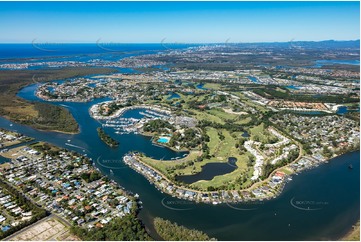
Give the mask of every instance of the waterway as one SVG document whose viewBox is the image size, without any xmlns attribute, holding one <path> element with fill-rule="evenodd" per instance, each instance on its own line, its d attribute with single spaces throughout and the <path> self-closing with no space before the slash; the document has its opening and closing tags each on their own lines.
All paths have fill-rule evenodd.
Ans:
<svg viewBox="0 0 361 242">
<path fill-rule="evenodd" d="M 360 112 L 360 107 L 357 107 L 349 109 L 349 107 L 345 106 L 342 106 L 338 107 L 338 108 L 336 113 L 339 114 L 343 115 L 344 114 L 352 112 Z"/>
<path fill-rule="evenodd" d="M 325 65 L 334 65 L 338 64 L 345 65 L 360 65 L 360 60 L 316 60 L 314 67 L 318 67 L 319 68 Z"/>
<path fill-rule="evenodd" d="M 196 88 L 199 89 L 203 90 L 207 90 L 207 88 L 204 88 L 204 83 L 200 83 L 196 85 Z"/>
<path fill-rule="evenodd" d="M 211 180 L 216 176 L 227 174 L 233 171 L 237 168 L 236 163 L 237 159 L 233 158 L 229 158 L 228 162 L 220 162 L 208 163 L 202 167 L 202 168 L 201 172 L 195 174 L 189 175 L 187 175 L 177 176 L 176 179 L 183 182 L 187 184 L 189 184 L 202 180 Z"/>
<path fill-rule="evenodd" d="M 294 90 L 298 90 L 301 88 L 298 86 L 293 85 L 284 86 L 286 87 L 286 88 Z"/>
<path fill-rule="evenodd" d="M 256 77 L 252 76 L 247 76 L 248 79 L 255 83 L 259 83 L 258 79 Z"/>
<path fill-rule="evenodd" d="M 175 99 L 179 99 L 180 97 L 180 95 L 174 92 L 170 92 L 169 94 L 169 98 L 168 96 L 167 100 Z"/>
<path fill-rule="evenodd" d="M 111 134 L 120 144 L 118 148 L 111 149 L 98 138 L 96 130 L 101 124 L 90 117 L 88 110 L 92 104 L 109 99 L 100 99 L 85 103 L 76 103 L 58 102 L 53 104 L 68 108 L 80 125 L 80 133 L 71 135 L 54 132 L 48 132 L 36 130 L 24 125 L 15 124 L 0 117 L 0 127 L 19 132 L 39 140 L 44 141 L 85 154 L 93 159 L 102 172 L 130 191 L 139 194 L 144 206 L 139 216 L 153 234 L 152 221 L 154 217 L 161 217 L 191 228 L 199 229 L 220 240 L 334 240 L 345 234 L 359 218 L 360 208 L 360 156 L 359 152 L 353 152 L 331 160 L 330 162 L 312 170 L 307 171 L 293 177 L 293 181 L 289 182 L 280 196 L 274 200 L 255 202 L 251 204 L 225 204 L 219 205 L 197 204 L 184 200 L 180 200 L 160 192 L 142 176 L 125 165 L 122 160 L 122 156 L 129 151 L 137 150 L 157 159 L 169 159 L 177 157 L 182 157 L 184 153 L 153 145 L 150 138 L 134 134 L 115 135 Z M 18 95 L 23 98 L 33 101 L 40 101 L 34 94 L 37 83 L 21 90 Z M 348 168 L 349 164 L 354 165 L 352 170 Z M 127 112 L 126 117 L 132 114 Z"/>
</svg>

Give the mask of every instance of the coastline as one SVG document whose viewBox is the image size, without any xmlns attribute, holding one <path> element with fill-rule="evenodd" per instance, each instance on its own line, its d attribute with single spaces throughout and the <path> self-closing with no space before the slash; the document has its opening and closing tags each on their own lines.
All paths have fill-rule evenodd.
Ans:
<svg viewBox="0 0 361 242">
<path fill-rule="evenodd" d="M 137 105 L 126 107 L 121 108 L 111 115 L 108 116 L 98 115 L 99 106 L 106 103 L 113 102 L 111 101 L 104 101 L 106 102 L 101 102 L 94 105 L 89 109 L 89 113 L 91 117 L 97 120 L 106 120 L 116 118 L 120 116 L 125 112 L 129 110 L 138 109 L 147 109 L 157 111 L 163 113 L 169 114 L 172 112 L 169 110 L 165 110 L 165 107 L 156 106 L 144 105 Z"/>
<path fill-rule="evenodd" d="M 141 131 L 137 133 L 146 137 L 151 137 L 151 140 L 153 144 L 159 146 L 170 149 L 173 151 L 178 152 L 188 152 L 190 151 L 184 148 L 182 149 L 177 149 L 173 147 L 171 147 L 165 144 L 159 143 L 155 141 L 154 140 L 154 135 L 151 133 L 146 132 L 142 131 Z"/>
<path fill-rule="evenodd" d="M 137 172 L 142 175 L 152 184 L 154 184 L 155 188 L 162 192 L 166 193 L 171 196 L 175 197 L 179 199 L 187 200 L 196 202 L 211 203 L 215 205 L 218 204 L 225 203 L 244 202 L 261 200 L 267 200 L 275 197 L 281 192 L 277 192 L 274 196 L 258 198 L 249 198 L 245 199 L 239 198 L 234 200 L 206 199 L 202 198 L 210 198 L 212 193 L 217 193 L 220 191 L 211 191 L 213 192 L 205 191 L 200 191 L 195 189 L 189 188 L 184 187 L 180 185 L 175 185 L 173 181 L 169 180 L 170 179 L 154 168 L 140 160 L 139 157 L 134 159 L 142 165 L 148 168 L 147 172 L 143 171 L 139 169 L 140 165 L 133 162 L 129 162 L 128 156 L 124 156 L 123 160 L 126 164 Z M 160 179 L 161 181 L 160 177 L 165 180 L 169 184 L 159 183 Z M 157 173 L 154 180 L 149 174 L 153 174 Z M 285 184 L 282 182 L 279 187 L 282 190 Z M 176 191 L 181 190 L 185 192 L 181 195 Z M 193 193 L 193 195 L 187 195 L 187 192 Z M 227 190 L 227 192 L 233 192 L 233 190 Z M 169 186 L 173 187 L 170 191 Z"/>
<path fill-rule="evenodd" d="M 350 229 L 345 235 L 338 239 L 340 241 L 360 241 L 360 219 L 356 224 L 352 225 Z"/>
<path fill-rule="evenodd" d="M 34 126 L 33 126 L 30 124 L 25 124 L 11 119 L 7 116 L 0 116 L 3 118 L 9 121 L 17 124 L 26 126 L 36 130 L 47 132 L 55 132 L 59 133 L 72 135 L 79 134 L 80 132 L 80 127 L 78 127 L 78 131 L 76 132 L 72 132 L 59 130 L 53 129 L 44 129 Z M 79 126 L 78 122 L 77 123 Z"/>
<path fill-rule="evenodd" d="M 292 182 L 292 176 L 308 170 L 314 169 L 321 165 L 328 163 L 331 160 L 340 156 L 354 151 L 349 151 L 349 152 L 318 162 L 309 167 L 302 168 L 296 171 L 292 169 L 293 172 L 289 174 L 285 174 L 281 182 L 273 189 L 273 193 L 260 197 L 240 197 L 226 200 L 220 199 L 203 199 L 204 197 L 211 198 L 213 193 L 226 192 L 232 193 L 235 192 L 242 194 L 244 192 L 250 192 L 254 187 L 258 188 L 271 179 L 276 173 L 301 159 L 306 156 L 301 156 L 292 162 L 282 167 L 280 167 L 275 170 L 265 179 L 252 185 L 248 188 L 240 190 L 203 191 L 182 186 L 183 185 L 175 185 L 174 182 L 157 169 L 143 162 L 139 156 L 134 157 L 127 155 L 123 156 L 123 161 L 131 168 L 146 178 L 158 190 L 179 199 L 205 203 L 211 203 L 214 205 L 225 203 L 237 203 L 268 200 L 274 199 L 281 195 L 286 183 Z M 188 196 L 186 192 L 197 193 L 197 196 Z M 185 192 L 181 194 L 177 193 L 179 189 Z M 170 185 L 173 189 L 168 189 Z"/>
<path fill-rule="evenodd" d="M 91 98 L 82 100 L 66 99 L 53 99 L 48 97 L 41 94 L 40 91 L 36 91 L 35 96 L 45 101 L 50 102 L 66 102 L 83 103 L 89 102 L 93 100 L 95 100 Z"/>
</svg>

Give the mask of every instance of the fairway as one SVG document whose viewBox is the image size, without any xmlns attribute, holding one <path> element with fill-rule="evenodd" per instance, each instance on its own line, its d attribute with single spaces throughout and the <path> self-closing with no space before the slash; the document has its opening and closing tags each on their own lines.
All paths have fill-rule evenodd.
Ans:
<svg viewBox="0 0 361 242">
<path fill-rule="evenodd" d="M 199 120 L 205 120 L 218 123 L 220 124 L 224 124 L 225 123 L 223 119 L 215 115 L 213 115 L 209 113 L 203 111 L 203 112 L 191 110 L 196 114 L 196 118 Z"/>
<path fill-rule="evenodd" d="M 239 115 L 228 113 L 227 113 L 223 110 L 219 108 L 214 108 L 210 110 L 209 109 L 208 113 L 216 116 L 224 120 L 233 120 L 237 118 L 238 118 Z"/>
<path fill-rule="evenodd" d="M 213 157 L 218 149 L 220 141 L 219 138 L 217 130 L 214 128 L 208 128 L 207 131 L 207 135 L 209 136 L 210 140 L 207 144 L 210 150 L 210 155 Z"/>
<path fill-rule="evenodd" d="M 191 185 L 192 188 L 203 190 L 207 190 L 207 188 L 211 186 L 215 188 L 223 187 L 226 189 L 241 189 L 242 187 L 246 187 L 250 182 L 249 178 L 245 183 L 238 182 L 237 179 L 241 177 L 246 176 L 250 177 L 253 172 L 253 169 L 250 169 L 250 171 L 247 171 L 247 163 L 249 160 L 248 154 L 244 154 L 242 155 L 238 155 L 236 156 L 237 160 L 236 165 L 237 165 L 237 169 L 230 173 L 218 176 L 216 176 L 211 180 L 207 181 L 203 180 L 198 181 L 192 184 Z"/>
<path fill-rule="evenodd" d="M 260 125 L 252 127 L 250 130 L 251 140 L 259 141 L 265 144 L 269 142 L 270 139 L 277 139 L 277 137 L 276 137 L 267 130 L 265 129 L 264 124 L 265 123 L 261 123 Z"/>
</svg>

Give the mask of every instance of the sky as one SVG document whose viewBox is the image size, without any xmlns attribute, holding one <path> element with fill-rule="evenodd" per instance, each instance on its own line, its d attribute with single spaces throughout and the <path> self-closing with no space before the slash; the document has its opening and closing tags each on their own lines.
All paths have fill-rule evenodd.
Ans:
<svg viewBox="0 0 361 242">
<path fill-rule="evenodd" d="M 360 38 L 360 2 L 0 2 L 0 43 L 30 43 L 35 40 L 44 43 L 94 43 L 98 41 L 105 43 L 214 43 L 274 42 L 300 41 L 309 40 L 317 41 L 324 40 L 352 40 Z"/>
</svg>

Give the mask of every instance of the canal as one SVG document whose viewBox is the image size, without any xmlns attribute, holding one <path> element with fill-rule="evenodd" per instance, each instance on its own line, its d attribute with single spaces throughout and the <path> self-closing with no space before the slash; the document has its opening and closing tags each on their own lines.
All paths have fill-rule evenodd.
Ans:
<svg viewBox="0 0 361 242">
<path fill-rule="evenodd" d="M 36 130 L 24 125 L 18 125 L 0 117 L 0 127 L 19 132 L 39 140 L 48 142 L 86 155 L 92 158 L 101 171 L 127 189 L 140 195 L 143 207 L 139 215 L 147 227 L 152 231 L 152 221 L 154 217 L 161 217 L 191 228 L 199 229 L 220 240 L 334 240 L 345 234 L 359 218 L 360 208 L 360 156 L 359 152 L 352 152 L 333 159 L 328 163 L 295 176 L 286 186 L 282 194 L 274 200 L 254 202 L 247 204 L 223 204 L 219 205 L 199 204 L 174 198 L 159 191 L 142 176 L 126 166 L 122 160 L 123 155 L 130 151 L 136 150 L 158 159 L 169 159 L 182 156 L 184 153 L 153 145 L 149 138 L 137 134 L 111 135 L 120 142 L 119 148 L 111 149 L 98 138 L 96 129 L 101 123 L 91 118 L 88 111 L 93 104 L 107 99 L 99 99 L 88 103 L 73 103 L 59 102 L 54 104 L 63 106 L 70 110 L 80 125 L 80 133 L 72 135 Z M 33 84 L 22 89 L 17 95 L 31 101 L 41 101 L 34 94 L 37 84 Z M 349 164 L 353 164 L 353 169 L 348 168 Z M 123 115 L 131 116 L 130 112 Z"/>
</svg>

